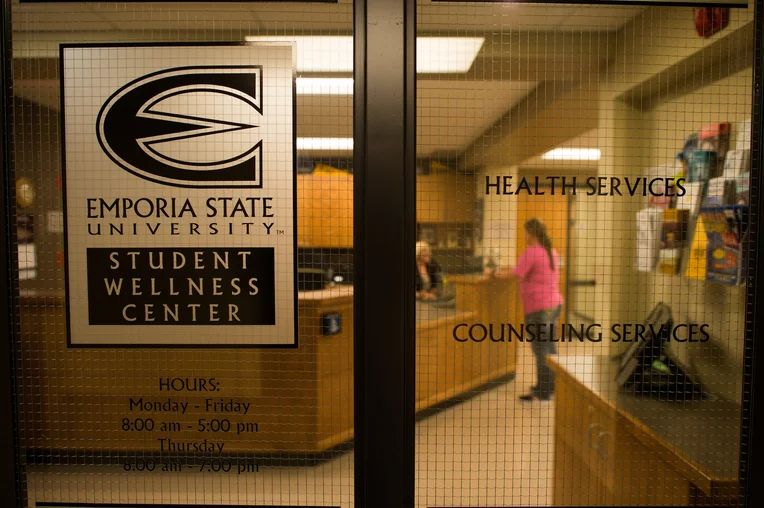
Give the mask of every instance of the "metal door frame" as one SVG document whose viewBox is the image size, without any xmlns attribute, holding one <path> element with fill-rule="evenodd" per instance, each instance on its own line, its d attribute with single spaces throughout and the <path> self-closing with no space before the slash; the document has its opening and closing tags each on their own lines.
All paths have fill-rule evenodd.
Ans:
<svg viewBox="0 0 764 508">
<path fill-rule="evenodd" d="M 16 231 L 11 213 L 15 204 L 15 178 L 11 157 L 11 116 L 8 109 L 12 101 L 12 69 L 11 46 L 12 37 L 10 13 L 11 9 L 11 0 L 3 0 L 0 18 L 0 56 L 2 63 L 0 70 L 0 79 L 2 86 L 0 97 L 0 145 L 2 151 L 0 158 L 0 207 L 2 219 L 0 223 L 0 235 L 2 242 L 0 249 L 0 305 L 5 311 L 0 313 L 0 323 L 3 339 L 0 343 L 0 430 L 0 494 L 7 500 L 15 500 L 17 504 L 21 501 L 19 484 L 20 478 L 20 461 L 18 456 L 15 405 L 12 342 L 21 334 L 14 311 L 18 308 L 18 270 L 13 268 L 18 267 L 18 255 L 16 249 Z"/>
<path fill-rule="evenodd" d="M 415 64 L 416 0 L 354 0 L 355 37 L 354 154 L 354 221 L 356 277 L 355 320 L 355 495 L 358 508 L 414 507 L 414 412 L 415 300 L 412 290 L 415 273 L 414 248 L 416 235 Z M 0 230 L 4 245 L 0 249 L 0 305 L 9 310 L 0 317 L 4 340 L 0 344 L 0 494 L 3 501 L 22 502 L 21 463 L 15 425 L 12 342 L 20 335 L 14 311 L 18 308 L 17 254 L 15 248 L 15 229 L 11 214 L 15 199 L 15 177 L 11 157 L 12 62 L 11 57 L 11 0 L 3 0 L 0 45 L 3 92 L 0 96 L 0 141 L 3 150 L 0 159 L 0 207 L 3 213 Z M 762 468 L 753 459 L 754 424 L 764 421 L 753 397 L 764 375 L 764 362 L 759 361 L 755 337 L 764 337 L 764 290 L 764 285 L 753 275 L 764 272 L 764 241 L 759 224 L 753 221 L 747 245 L 750 268 L 747 285 L 744 376 L 741 438 L 740 489 L 741 506 L 760 506 L 764 497 L 752 485 Z M 764 206 L 762 187 L 763 111 L 764 0 L 756 0 L 752 133 L 751 215 Z"/>
<path fill-rule="evenodd" d="M 414 507 L 415 463 L 414 451 L 415 393 L 415 293 L 410 289 L 415 287 L 416 197 L 415 23 L 416 0 L 355 0 L 354 191 L 355 315 L 354 366 L 355 392 L 355 479 L 356 507 Z"/>
</svg>

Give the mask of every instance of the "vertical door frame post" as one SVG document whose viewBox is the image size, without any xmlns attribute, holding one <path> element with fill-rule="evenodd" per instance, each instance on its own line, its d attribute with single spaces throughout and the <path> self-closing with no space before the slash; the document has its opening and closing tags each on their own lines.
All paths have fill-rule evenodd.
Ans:
<svg viewBox="0 0 764 508">
<path fill-rule="evenodd" d="M 355 332 L 355 473 L 356 506 L 367 508 L 414 507 L 415 341 L 415 251 L 416 231 L 415 78 L 415 0 L 355 0 L 354 177 Z"/>
</svg>

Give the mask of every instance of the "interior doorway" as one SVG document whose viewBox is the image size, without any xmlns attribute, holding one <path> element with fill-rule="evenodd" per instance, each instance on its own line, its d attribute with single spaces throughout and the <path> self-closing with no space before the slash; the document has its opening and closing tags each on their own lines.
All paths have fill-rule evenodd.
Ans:
<svg viewBox="0 0 764 508">
<path fill-rule="evenodd" d="M 518 259 L 527 247 L 526 238 L 523 226 L 528 220 L 535 218 L 540 220 L 545 224 L 553 246 L 560 258 L 560 291 L 565 299 L 558 323 L 568 323 L 570 305 L 566 296 L 569 291 L 569 279 L 571 275 L 570 264 L 571 251 L 570 230 L 571 197 L 569 193 L 564 195 L 557 190 L 557 192 L 551 192 L 551 187 L 546 187 L 546 193 L 532 196 L 521 194 L 518 200 L 517 227 L 517 249 Z"/>
</svg>

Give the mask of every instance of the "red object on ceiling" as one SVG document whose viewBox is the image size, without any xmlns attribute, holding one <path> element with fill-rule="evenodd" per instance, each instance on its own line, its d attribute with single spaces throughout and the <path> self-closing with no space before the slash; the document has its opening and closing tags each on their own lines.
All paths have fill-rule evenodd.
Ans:
<svg viewBox="0 0 764 508">
<path fill-rule="evenodd" d="M 729 18 L 730 8 L 696 8 L 694 12 L 695 25 L 697 34 L 702 37 L 707 38 L 717 33 L 727 27 L 729 23 Z"/>
</svg>

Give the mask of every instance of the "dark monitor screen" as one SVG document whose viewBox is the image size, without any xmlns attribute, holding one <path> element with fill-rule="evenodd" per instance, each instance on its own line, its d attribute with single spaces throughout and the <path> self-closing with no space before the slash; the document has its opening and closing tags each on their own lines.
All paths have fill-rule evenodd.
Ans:
<svg viewBox="0 0 764 508">
<path fill-rule="evenodd" d="M 483 256 L 472 256 L 466 258 L 464 263 L 465 269 L 465 273 L 481 273 L 483 270 Z"/>
<path fill-rule="evenodd" d="M 639 368 L 648 368 L 661 357 L 667 344 L 673 322 L 670 307 L 660 302 L 643 323 L 645 327 L 644 340 L 639 339 L 633 342 L 621 359 L 618 380 L 619 384 L 623 385 L 631 378 L 633 373 Z"/>
</svg>

